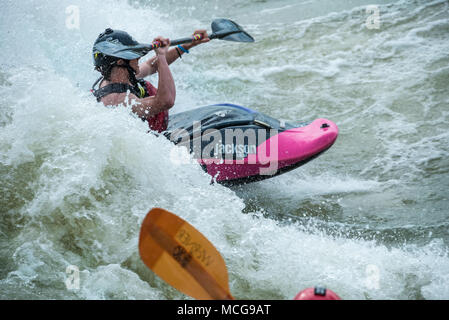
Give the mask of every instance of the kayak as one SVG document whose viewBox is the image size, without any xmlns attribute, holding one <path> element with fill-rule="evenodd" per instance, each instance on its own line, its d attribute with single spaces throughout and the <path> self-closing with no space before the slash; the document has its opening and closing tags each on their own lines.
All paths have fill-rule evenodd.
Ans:
<svg viewBox="0 0 449 320">
<path fill-rule="evenodd" d="M 231 104 L 215 104 L 171 115 L 169 123 L 164 135 L 175 144 L 186 147 L 205 171 L 213 177 L 213 181 L 227 185 L 235 185 L 258 181 L 273 177 L 297 168 L 314 159 L 330 148 L 336 140 L 338 135 L 338 128 L 336 124 L 329 120 L 322 118 L 307 122 L 294 123 L 276 119 L 264 114 L 242 106 Z"/>
</svg>

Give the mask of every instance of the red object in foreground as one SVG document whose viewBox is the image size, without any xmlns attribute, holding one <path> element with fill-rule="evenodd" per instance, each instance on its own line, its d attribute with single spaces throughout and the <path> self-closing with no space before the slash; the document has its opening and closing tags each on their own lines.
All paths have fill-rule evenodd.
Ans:
<svg viewBox="0 0 449 320">
<path fill-rule="evenodd" d="M 303 290 L 297 294 L 293 300 L 341 300 L 341 299 L 336 293 L 331 290 L 321 287 L 317 287 L 313 288 L 308 288 Z"/>
</svg>

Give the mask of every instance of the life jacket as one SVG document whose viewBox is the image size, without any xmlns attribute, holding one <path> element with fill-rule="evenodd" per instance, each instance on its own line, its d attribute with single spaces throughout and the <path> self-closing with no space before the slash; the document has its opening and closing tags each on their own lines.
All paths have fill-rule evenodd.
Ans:
<svg viewBox="0 0 449 320">
<path fill-rule="evenodd" d="M 122 93 L 130 91 L 131 93 L 140 98 L 144 98 L 157 95 L 157 88 L 155 87 L 149 82 L 142 79 L 137 80 L 137 86 L 135 87 L 129 84 L 121 83 L 114 83 L 110 84 L 98 89 L 94 89 L 95 85 L 99 82 L 101 83 L 102 78 L 99 78 L 93 87 L 91 91 L 96 98 L 99 103 L 104 96 L 113 93 Z M 143 120 L 148 122 L 150 129 L 159 132 L 165 131 L 167 128 L 169 117 L 169 113 L 167 109 L 154 115 L 145 117 Z"/>
</svg>

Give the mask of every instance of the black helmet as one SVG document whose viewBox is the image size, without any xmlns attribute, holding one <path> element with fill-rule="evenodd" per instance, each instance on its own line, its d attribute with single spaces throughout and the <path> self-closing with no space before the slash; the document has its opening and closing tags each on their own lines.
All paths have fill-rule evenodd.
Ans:
<svg viewBox="0 0 449 320">
<path fill-rule="evenodd" d="M 95 42 L 93 48 L 93 59 L 95 67 L 98 71 L 102 72 L 107 69 L 120 59 L 131 60 L 142 57 L 152 49 L 144 45 L 137 42 L 126 32 L 118 30 L 113 30 L 108 28 L 102 33 L 101 33 Z"/>
</svg>

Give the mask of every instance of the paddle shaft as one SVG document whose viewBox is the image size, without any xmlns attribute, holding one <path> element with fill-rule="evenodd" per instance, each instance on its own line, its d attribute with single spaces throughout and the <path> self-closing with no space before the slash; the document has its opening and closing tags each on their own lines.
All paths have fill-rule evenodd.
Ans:
<svg viewBox="0 0 449 320">
<path fill-rule="evenodd" d="M 175 46 L 188 43 L 191 43 L 196 40 L 202 40 L 203 36 L 199 34 L 195 34 L 194 36 L 182 38 L 171 41 L 170 46 Z M 209 39 L 214 40 L 212 39 L 222 38 L 236 33 L 243 32 L 239 30 L 235 30 L 235 31 L 222 32 L 212 33 L 209 37 Z M 160 47 L 160 42 L 156 41 L 151 44 L 147 45 L 152 49 L 150 50 L 156 49 Z"/>
</svg>

